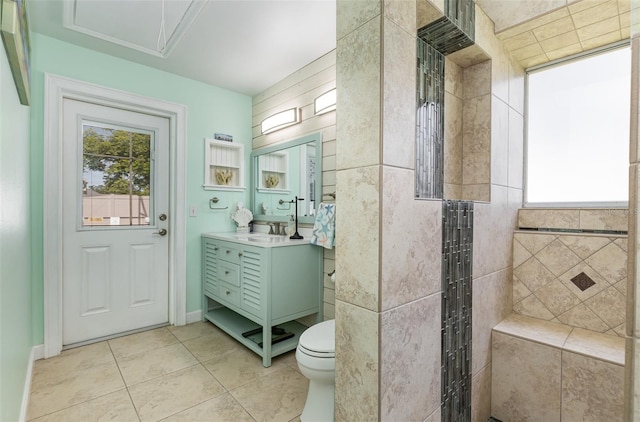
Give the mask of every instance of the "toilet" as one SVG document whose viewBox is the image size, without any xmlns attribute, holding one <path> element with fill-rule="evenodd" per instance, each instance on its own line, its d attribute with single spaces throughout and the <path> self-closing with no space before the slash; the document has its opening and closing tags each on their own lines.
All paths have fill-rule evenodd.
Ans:
<svg viewBox="0 0 640 422">
<path fill-rule="evenodd" d="M 302 333 L 296 352 L 296 359 L 301 373 L 310 381 L 308 393 L 304 409 L 300 417 L 301 422 L 313 422 L 334 421 L 335 367 L 335 320 L 328 320 L 312 326 Z"/>
</svg>

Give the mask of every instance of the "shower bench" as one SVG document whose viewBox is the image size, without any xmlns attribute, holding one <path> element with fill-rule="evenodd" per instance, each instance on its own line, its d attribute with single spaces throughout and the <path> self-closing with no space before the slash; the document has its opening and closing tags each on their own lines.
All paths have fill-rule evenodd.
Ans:
<svg viewBox="0 0 640 422">
<path fill-rule="evenodd" d="M 625 338 L 618 337 L 516 314 L 512 314 L 492 329 L 492 416 L 503 421 L 529 420 L 552 421 L 622 421 L 624 411 L 624 388 Z"/>
</svg>

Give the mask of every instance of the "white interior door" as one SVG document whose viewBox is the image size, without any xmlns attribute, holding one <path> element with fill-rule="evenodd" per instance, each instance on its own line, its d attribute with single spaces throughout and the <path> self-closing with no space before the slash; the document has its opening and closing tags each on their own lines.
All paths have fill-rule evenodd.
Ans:
<svg viewBox="0 0 640 422">
<path fill-rule="evenodd" d="M 169 316 L 169 205 L 169 119 L 65 98 L 63 102 L 62 215 L 62 260 L 63 344 L 67 345 L 168 322 Z"/>
</svg>

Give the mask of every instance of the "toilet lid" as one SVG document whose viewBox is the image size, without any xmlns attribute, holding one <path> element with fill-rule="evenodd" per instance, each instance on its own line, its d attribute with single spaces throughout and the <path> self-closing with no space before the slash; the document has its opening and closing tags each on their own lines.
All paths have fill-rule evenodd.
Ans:
<svg viewBox="0 0 640 422">
<path fill-rule="evenodd" d="M 335 319 L 325 321 L 312 326 L 303 332 L 299 341 L 299 345 L 310 352 L 325 353 L 335 353 Z"/>
</svg>

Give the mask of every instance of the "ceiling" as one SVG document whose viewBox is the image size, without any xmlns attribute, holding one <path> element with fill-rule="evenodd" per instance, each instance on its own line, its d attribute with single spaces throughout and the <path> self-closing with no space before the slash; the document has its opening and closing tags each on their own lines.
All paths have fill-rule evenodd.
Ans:
<svg viewBox="0 0 640 422">
<path fill-rule="evenodd" d="M 510 0 L 476 0 L 495 23 L 495 28 L 498 38 L 503 41 L 505 47 L 520 64 L 523 68 L 528 68 L 629 39 L 630 31 L 631 0 L 536 0 L 515 2 Z"/>
<path fill-rule="evenodd" d="M 29 0 L 31 30 L 74 44 L 253 97 L 336 47 L 336 0 Z M 630 0 L 475 0 L 495 23 L 497 35 L 525 68 L 628 37 Z M 160 31 L 164 21 L 164 32 Z"/>
<path fill-rule="evenodd" d="M 253 96 L 335 48 L 336 42 L 336 0 L 31 0 L 28 4 L 31 30 L 74 44 L 233 91 Z M 161 32 L 163 3 L 164 7 L 164 38 Z"/>
</svg>

